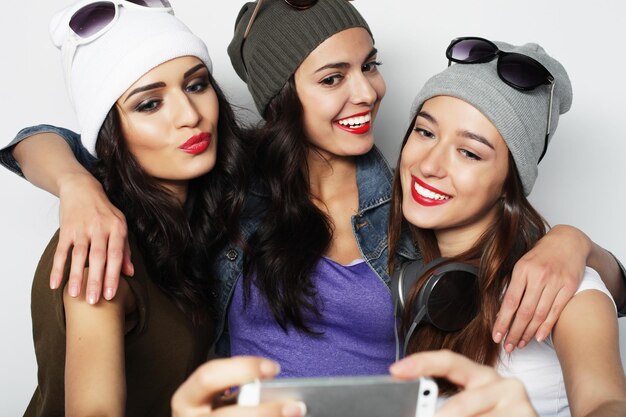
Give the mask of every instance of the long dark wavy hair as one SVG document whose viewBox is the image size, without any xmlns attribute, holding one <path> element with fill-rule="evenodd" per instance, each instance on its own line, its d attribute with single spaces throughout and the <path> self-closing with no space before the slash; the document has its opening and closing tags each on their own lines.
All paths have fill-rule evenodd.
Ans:
<svg viewBox="0 0 626 417">
<path fill-rule="evenodd" d="M 309 182 L 308 153 L 314 151 L 307 140 L 303 125 L 303 109 L 297 94 L 293 75 L 280 92 L 270 103 L 265 112 L 265 122 L 259 127 L 249 131 L 256 148 L 256 168 L 269 195 L 267 212 L 256 232 L 249 241 L 248 252 L 244 268 L 244 294 L 248 299 L 251 285 L 256 285 L 267 301 L 275 319 L 285 331 L 290 324 L 301 330 L 311 333 L 315 333 L 307 324 L 307 317 L 320 317 L 316 302 L 316 290 L 311 278 L 311 274 L 322 255 L 326 252 L 331 240 L 333 227 L 329 218 L 313 203 Z M 253 284 L 252 279 L 253 273 L 256 277 Z"/>
<path fill-rule="evenodd" d="M 423 324 L 418 327 L 408 344 L 407 354 L 429 350 L 448 349 L 462 354 L 479 363 L 492 366 L 496 364 L 500 350 L 499 346 L 492 341 L 491 334 L 504 292 L 509 284 L 514 265 L 546 232 L 547 224 L 540 214 L 533 208 L 525 196 L 522 185 L 513 158 L 509 152 L 509 167 L 503 188 L 502 198 L 497 202 L 498 206 L 497 216 L 491 226 L 470 249 L 448 260 L 473 264 L 479 267 L 480 313 L 468 326 L 457 332 L 446 333 L 429 324 Z M 389 230 L 389 246 L 390 254 L 394 252 L 402 230 L 409 230 L 413 239 L 423 256 L 424 262 L 429 262 L 441 256 L 434 232 L 429 229 L 422 229 L 409 224 L 404 218 L 402 212 L 402 192 L 399 173 L 396 169 L 392 191 L 392 200 Z M 408 306 L 413 304 L 419 291 L 429 276 L 428 270 L 414 285 L 408 298 Z M 410 309 L 406 309 L 402 318 L 402 329 L 405 333 L 413 320 Z M 412 131 L 415 120 L 413 120 L 402 144 L 402 150 Z M 395 269 L 394 258 L 390 256 L 389 265 L 390 272 Z M 448 385 L 442 390 L 449 392 L 454 389 Z"/>
<path fill-rule="evenodd" d="M 151 278 L 197 326 L 204 323 L 212 312 L 210 295 L 212 287 L 208 275 L 209 268 L 217 248 L 226 239 L 235 240 L 239 237 L 238 218 L 247 181 L 244 145 L 240 139 L 240 131 L 231 107 L 209 73 L 209 81 L 217 96 L 219 107 L 217 155 L 215 166 L 210 172 L 190 181 L 187 199 L 182 205 L 172 193 L 147 174 L 129 150 L 121 132 L 119 114 L 115 105 L 109 112 L 98 135 L 96 149 L 99 158 L 91 171 L 101 183 L 109 198 L 125 215 L 129 230 L 137 242 Z"/>
</svg>

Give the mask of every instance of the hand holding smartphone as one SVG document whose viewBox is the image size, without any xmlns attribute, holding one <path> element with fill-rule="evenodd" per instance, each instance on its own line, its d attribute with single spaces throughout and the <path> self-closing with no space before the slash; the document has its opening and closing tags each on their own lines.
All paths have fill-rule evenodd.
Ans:
<svg viewBox="0 0 626 417">
<path fill-rule="evenodd" d="M 438 391 L 436 383 L 431 378 L 421 378 L 413 380 L 398 380 L 388 376 L 361 376 L 355 377 L 291 378 L 287 378 L 263 381 L 259 380 L 241 386 L 237 404 L 250 406 L 269 401 L 292 400 L 305 402 L 307 408 L 307 417 L 432 417 L 435 413 Z"/>
</svg>

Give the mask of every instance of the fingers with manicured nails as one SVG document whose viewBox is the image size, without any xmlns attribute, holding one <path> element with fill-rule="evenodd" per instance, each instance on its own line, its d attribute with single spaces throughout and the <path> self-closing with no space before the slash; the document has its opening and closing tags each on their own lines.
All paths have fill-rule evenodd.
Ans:
<svg viewBox="0 0 626 417">
<path fill-rule="evenodd" d="M 543 282 L 534 282 L 527 279 L 527 285 L 519 307 L 510 326 L 508 333 L 503 343 L 505 351 L 512 352 L 518 345 L 526 329 L 533 318 L 536 312 L 537 307 L 544 290 Z"/>
<path fill-rule="evenodd" d="M 544 340 L 536 338 L 537 332 L 542 323 L 544 323 L 548 317 L 554 303 L 559 292 L 559 288 L 554 283 L 545 287 L 536 308 L 532 319 L 526 328 L 517 345 L 518 348 L 522 348 L 528 344 L 535 337 L 538 341 Z"/>
<path fill-rule="evenodd" d="M 60 232 L 59 239 L 55 253 L 53 259 L 53 265 L 51 270 L 50 279 L 50 285 L 51 289 L 58 289 L 63 279 L 64 271 L 69 251 L 72 246 L 72 242 L 63 235 L 64 234 Z"/>
<path fill-rule="evenodd" d="M 89 304 L 96 304 L 100 297 L 104 273 L 105 265 L 107 261 L 106 257 L 107 249 L 107 245 L 106 236 L 98 229 L 91 237 L 91 241 L 89 249 L 89 270 L 86 288 L 86 295 Z"/>
<path fill-rule="evenodd" d="M 80 241 L 75 239 L 72 251 L 72 255 L 70 271 L 68 283 L 69 295 L 73 297 L 80 296 L 83 278 L 83 273 L 85 268 L 89 245 L 82 236 Z"/>
<path fill-rule="evenodd" d="M 552 304 L 547 318 L 538 328 L 535 338 L 539 341 L 543 341 L 548 337 L 566 305 L 574 295 L 575 291 L 565 287 L 561 288 Z"/>
<path fill-rule="evenodd" d="M 497 316 L 496 322 L 494 326 L 492 337 L 495 343 L 500 343 L 504 338 L 507 333 L 516 312 L 519 306 L 526 287 L 526 283 L 525 276 L 521 274 L 516 274 L 514 273 L 503 298 L 501 306 Z M 517 264 L 513 271 L 518 268 L 517 267 Z"/>
<path fill-rule="evenodd" d="M 119 284 L 120 274 L 125 261 L 126 252 L 130 255 L 130 250 L 127 239 L 125 222 L 115 228 L 109 236 L 108 248 L 106 256 L 106 269 L 104 279 L 104 295 L 105 299 L 110 300 L 114 297 Z M 127 276 L 131 276 L 132 273 L 129 274 L 124 271 Z"/>
<path fill-rule="evenodd" d="M 279 371 L 279 366 L 274 362 L 266 359 L 254 357 L 235 357 L 227 359 L 218 359 L 207 362 L 200 367 L 181 385 L 172 398 L 172 410 L 186 410 L 190 407 L 204 407 L 211 404 L 214 397 L 230 387 L 240 385 L 252 381 L 256 378 L 269 378 L 275 376 Z"/>
</svg>

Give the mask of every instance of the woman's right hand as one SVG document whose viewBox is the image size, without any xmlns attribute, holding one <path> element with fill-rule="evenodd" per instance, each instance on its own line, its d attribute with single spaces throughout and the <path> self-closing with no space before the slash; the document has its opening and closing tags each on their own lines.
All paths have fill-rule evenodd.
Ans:
<svg viewBox="0 0 626 417">
<path fill-rule="evenodd" d="M 491 367 L 480 365 L 459 354 L 449 351 L 443 350 L 413 354 L 392 365 L 390 371 L 393 376 L 405 379 L 410 379 L 425 376 L 442 377 L 457 385 L 461 388 L 461 392 L 451 397 L 446 402 L 437 412 L 436 417 L 466 417 L 473 416 L 494 417 L 498 416 L 507 417 L 538 417 L 521 382 L 515 379 L 502 377 Z"/>
<path fill-rule="evenodd" d="M 62 280 L 67 257 L 71 250 L 71 265 L 68 286 L 69 294 L 74 297 L 80 295 L 84 269 L 88 258 L 89 272 L 86 291 L 86 298 L 91 305 L 97 303 L 102 291 L 107 300 L 113 299 L 118 287 L 120 272 L 132 277 L 134 271 L 130 256 L 130 250 L 127 238 L 127 227 L 124 215 L 108 199 L 100 183 L 90 175 L 73 173 L 59 180 L 60 214 L 60 235 L 50 277 L 50 288 L 58 288 Z"/>
<path fill-rule="evenodd" d="M 258 378 L 273 378 L 279 371 L 279 366 L 275 362 L 262 358 L 246 356 L 223 359 L 217 359 L 207 362 L 198 368 L 178 389 L 172 397 L 171 405 L 173 417 L 198 417 L 202 416 L 225 417 L 304 417 L 306 410 L 303 403 L 289 402 L 266 403 L 256 406 L 242 406 L 232 405 L 219 407 L 215 406 L 219 396 L 232 387 L 238 386 Z"/>
</svg>

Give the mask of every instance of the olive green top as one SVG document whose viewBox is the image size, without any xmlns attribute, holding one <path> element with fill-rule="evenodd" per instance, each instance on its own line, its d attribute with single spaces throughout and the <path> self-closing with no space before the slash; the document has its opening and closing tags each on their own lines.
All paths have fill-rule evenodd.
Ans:
<svg viewBox="0 0 626 417">
<path fill-rule="evenodd" d="M 126 416 L 171 416 L 170 399 L 176 389 L 199 364 L 206 360 L 213 329 L 210 325 L 195 329 L 189 320 L 161 290 L 150 280 L 138 247 L 131 238 L 130 242 L 135 272 L 134 278 L 124 277 L 135 297 L 136 311 L 126 317 L 125 352 L 125 366 L 127 390 Z M 38 366 L 38 384 L 24 416 L 64 416 L 64 375 L 66 342 L 63 289 L 49 290 L 49 277 L 59 236 L 58 230 L 43 253 L 36 271 L 32 289 L 31 306 L 35 350 Z M 67 282 L 70 267 L 66 267 L 64 286 Z"/>
</svg>

